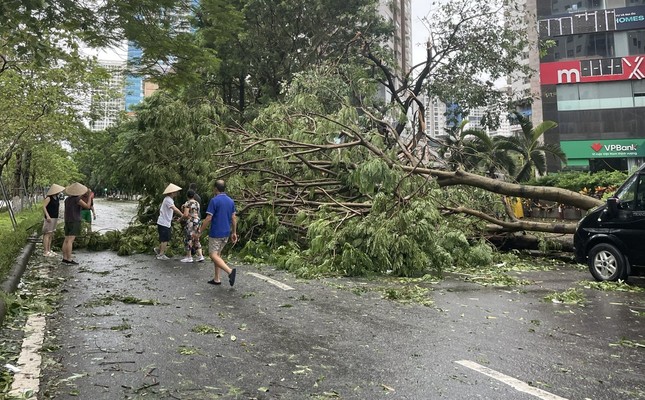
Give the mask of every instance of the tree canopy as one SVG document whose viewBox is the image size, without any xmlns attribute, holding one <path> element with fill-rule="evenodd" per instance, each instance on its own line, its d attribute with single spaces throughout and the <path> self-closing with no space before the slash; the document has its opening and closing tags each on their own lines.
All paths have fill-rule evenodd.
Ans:
<svg viewBox="0 0 645 400">
<path fill-rule="evenodd" d="M 523 125 L 523 134 L 501 142 L 477 132 L 455 131 L 454 143 L 431 136 L 426 126 L 424 96 L 455 104 L 458 111 L 486 105 L 489 112 L 483 122 L 491 128 L 514 108 L 492 81 L 526 69 L 519 59 L 526 43 L 525 32 L 506 22 L 503 15 L 511 4 L 505 1 L 477 2 L 462 0 L 436 5 L 426 21 L 429 35 L 425 60 L 401 72 L 386 41 L 393 29 L 377 14 L 377 0 L 329 1 L 205 0 L 197 4 L 192 2 L 136 0 L 107 2 L 93 12 L 112 21 L 99 19 L 94 29 L 81 33 L 108 41 L 118 32 L 144 51 L 135 68 L 161 85 L 161 90 L 135 109 L 135 116 L 101 133 L 82 132 L 74 143 L 76 163 L 92 185 L 113 186 L 146 194 L 142 209 L 159 201 L 159 193 L 169 181 L 183 186 L 196 181 L 204 191 L 214 179 L 227 178 L 230 193 L 237 201 L 245 254 L 250 257 L 271 253 L 275 262 L 304 274 L 334 271 L 352 275 L 371 272 L 418 275 L 454 264 L 473 266 L 492 262 L 492 250 L 483 238 L 490 224 L 510 231 L 525 230 L 570 232 L 573 226 L 514 219 L 501 195 L 533 197 L 589 208 L 599 203 L 596 199 L 560 189 L 533 187 L 485 176 L 493 165 L 523 181 L 533 169 L 541 171 L 546 148 L 539 144 L 539 137 L 551 124 Z M 458 158 L 444 159 L 439 154 L 448 150 Z"/>
</svg>

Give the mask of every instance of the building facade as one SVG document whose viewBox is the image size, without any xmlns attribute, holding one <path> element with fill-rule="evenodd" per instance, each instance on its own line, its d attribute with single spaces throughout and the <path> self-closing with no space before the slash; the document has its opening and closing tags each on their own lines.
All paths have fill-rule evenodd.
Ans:
<svg viewBox="0 0 645 400">
<path fill-rule="evenodd" d="M 92 90 L 91 95 L 91 110 L 94 118 L 87 123 L 90 130 L 97 131 L 103 130 L 117 123 L 120 115 L 124 109 L 124 99 L 122 95 L 124 90 L 125 78 L 125 62 L 120 62 L 100 61 L 99 64 L 108 71 L 109 75 L 106 85 L 102 88 Z"/>
<path fill-rule="evenodd" d="M 539 64 L 543 119 L 557 121 L 558 127 L 545 133 L 545 142 L 559 145 L 568 157 L 567 168 L 595 171 L 607 169 L 628 171 L 643 163 L 645 158 L 645 0 L 537 0 L 538 31 L 541 41 L 549 40 L 552 45 L 541 59 Z M 549 171 L 562 167 L 555 160 L 550 160 Z"/>
<path fill-rule="evenodd" d="M 486 108 L 480 107 L 469 110 L 466 116 L 454 115 L 449 119 L 448 115 L 455 114 L 450 112 L 453 106 L 445 103 L 436 98 L 432 98 L 427 96 L 423 96 L 424 105 L 426 113 L 426 130 L 428 135 L 434 139 L 440 139 L 447 135 L 447 130 L 455 126 L 461 124 L 465 119 L 467 122 L 463 130 L 474 129 L 481 130 L 487 133 L 490 137 L 503 136 L 507 137 L 512 135 L 512 125 L 507 117 L 501 115 L 498 129 L 492 130 L 482 125 L 482 120 L 487 111 Z"/>
<path fill-rule="evenodd" d="M 144 95 L 144 80 L 143 76 L 136 74 L 128 74 L 126 77 L 126 81 L 124 97 L 125 101 L 125 110 L 129 112 L 133 111 L 133 107 L 143 101 Z M 139 63 L 143 53 L 141 49 L 132 42 L 128 42 L 127 61 L 129 68 L 136 69 L 136 67 Z"/>
<path fill-rule="evenodd" d="M 392 51 L 392 55 L 396 62 L 396 69 L 397 77 L 402 76 L 408 72 L 412 66 L 412 41 L 411 32 L 412 28 L 411 5 L 411 0 L 379 0 L 379 14 L 387 21 L 391 22 L 394 27 L 394 34 L 385 45 Z M 378 97 L 389 103 L 391 96 L 384 86 L 380 86 Z"/>
<path fill-rule="evenodd" d="M 394 26 L 394 36 L 387 42 L 388 47 L 393 51 L 393 55 L 397 65 L 398 72 L 407 73 L 412 65 L 412 50 L 411 29 L 412 25 L 411 12 L 411 0 L 380 0 L 379 5 L 379 13 L 388 21 L 392 22 Z"/>
</svg>

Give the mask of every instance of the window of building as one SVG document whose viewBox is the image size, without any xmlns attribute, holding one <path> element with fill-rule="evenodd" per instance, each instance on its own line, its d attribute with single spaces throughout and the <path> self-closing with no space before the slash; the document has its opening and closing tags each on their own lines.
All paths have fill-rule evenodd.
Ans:
<svg viewBox="0 0 645 400">
<path fill-rule="evenodd" d="M 645 92 L 641 98 L 633 91 L 638 90 L 645 90 L 645 85 L 635 90 L 631 81 L 622 81 L 620 82 L 592 83 L 578 84 L 558 85 L 556 89 L 557 93 L 557 101 L 558 111 L 590 110 L 599 109 L 631 108 L 645 106 Z"/>
<path fill-rule="evenodd" d="M 588 35 L 588 39 L 586 52 L 585 56 L 596 56 L 605 58 L 614 56 L 613 49 L 613 33 L 594 33 Z"/>
<path fill-rule="evenodd" d="M 634 107 L 645 107 L 645 81 L 641 80 L 632 81 L 632 90 L 634 98 Z"/>
<path fill-rule="evenodd" d="M 614 32 L 602 32 L 600 33 L 594 33 L 566 36 L 568 37 L 554 40 L 555 45 L 549 49 L 547 55 L 543 58 L 542 62 L 550 62 L 575 58 L 584 58 L 588 57 L 601 58 L 608 58 L 615 57 Z"/>
<path fill-rule="evenodd" d="M 604 0 L 552 0 L 552 14 L 554 15 L 566 13 L 574 13 L 593 10 L 599 10 L 604 8 Z"/>
<path fill-rule="evenodd" d="M 628 43 L 629 55 L 634 55 L 645 54 L 645 30 L 639 30 L 635 31 L 627 31 L 628 39 Z"/>
</svg>

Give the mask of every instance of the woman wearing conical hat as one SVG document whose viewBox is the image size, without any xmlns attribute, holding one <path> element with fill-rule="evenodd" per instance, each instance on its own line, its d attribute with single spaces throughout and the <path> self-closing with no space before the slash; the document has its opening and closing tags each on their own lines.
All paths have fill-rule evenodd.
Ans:
<svg viewBox="0 0 645 400">
<path fill-rule="evenodd" d="M 160 260 L 168 260 L 169 258 L 164 254 L 171 239 L 171 225 L 173 213 L 183 216 L 183 213 L 174 205 L 174 199 L 182 188 L 174 184 L 170 183 L 166 188 L 163 193 L 165 197 L 160 208 L 160 211 L 157 223 L 160 244 L 159 248 L 155 248 L 156 258 Z"/>
<path fill-rule="evenodd" d="M 69 196 L 65 201 L 65 212 L 64 216 L 65 224 L 65 237 L 62 249 L 63 253 L 63 257 L 62 262 L 65 264 L 78 264 L 78 262 L 72 260 L 72 253 L 74 238 L 79 235 L 81 230 L 81 209 L 89 209 L 91 206 L 84 201 L 80 197 L 88 192 L 88 187 L 76 182 L 66 187 L 65 192 Z"/>
<path fill-rule="evenodd" d="M 44 221 L 42 230 L 43 236 L 43 255 L 47 257 L 54 257 L 58 255 L 51 250 L 51 246 L 53 234 L 56 229 L 59 213 L 59 208 L 60 204 L 59 199 L 59 195 L 65 188 L 57 184 L 53 184 L 46 194 L 43 204 Z"/>
</svg>

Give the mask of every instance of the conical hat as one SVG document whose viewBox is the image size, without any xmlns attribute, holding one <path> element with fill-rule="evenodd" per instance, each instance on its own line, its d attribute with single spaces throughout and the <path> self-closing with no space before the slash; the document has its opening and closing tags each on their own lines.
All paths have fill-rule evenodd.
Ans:
<svg viewBox="0 0 645 400">
<path fill-rule="evenodd" d="M 182 188 L 174 184 L 170 183 L 166 188 L 163 193 L 164 194 L 168 194 L 180 191 Z"/>
<path fill-rule="evenodd" d="M 58 194 L 65 190 L 65 188 L 64 187 L 57 184 L 52 184 L 52 185 L 46 194 L 46 196 L 50 196 Z"/>
<path fill-rule="evenodd" d="M 80 196 L 84 194 L 88 191 L 87 187 L 77 182 L 65 187 L 65 191 L 68 195 L 73 196 Z"/>
</svg>

